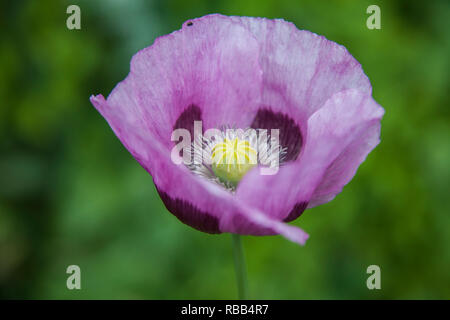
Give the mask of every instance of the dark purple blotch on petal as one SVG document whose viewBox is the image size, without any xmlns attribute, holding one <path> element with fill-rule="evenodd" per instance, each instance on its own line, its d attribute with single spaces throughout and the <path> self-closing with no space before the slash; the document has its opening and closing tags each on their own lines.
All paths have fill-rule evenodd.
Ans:
<svg viewBox="0 0 450 320">
<path fill-rule="evenodd" d="M 175 216 L 182 222 L 200 231 L 212 234 L 217 234 L 221 233 L 219 226 L 219 222 L 217 218 L 210 214 L 202 211 L 197 208 L 192 204 L 186 201 L 179 199 L 174 199 L 170 197 L 167 193 L 156 188 L 166 208 L 170 212 Z"/>
<path fill-rule="evenodd" d="M 264 129 L 268 130 L 267 134 L 270 134 L 270 129 L 279 129 L 279 142 L 281 146 L 287 148 L 286 152 L 285 161 L 291 161 L 296 159 L 300 152 L 302 145 L 302 135 L 299 127 L 291 117 L 279 112 L 274 112 L 266 107 L 258 111 L 251 125 L 252 128 L 257 129 Z"/>
<path fill-rule="evenodd" d="M 202 120 L 202 116 L 201 109 L 197 106 L 193 104 L 191 104 L 182 112 L 176 121 L 173 127 L 173 130 L 180 129 L 180 128 L 187 129 L 190 133 L 192 139 L 194 136 L 194 121 L 200 121 Z"/>
<path fill-rule="evenodd" d="M 294 207 L 290 212 L 287 217 L 282 221 L 286 222 L 289 222 L 294 220 L 298 218 L 304 211 L 307 207 L 308 203 L 306 202 L 298 202 L 300 203 L 296 203 Z"/>
<path fill-rule="evenodd" d="M 192 142 L 194 138 L 194 121 L 201 121 L 202 119 L 201 114 L 201 110 L 198 106 L 191 104 L 182 112 L 176 121 L 174 127 L 173 125 L 173 130 L 180 129 L 185 129 L 189 131 L 191 136 L 191 137 Z M 183 150 L 180 151 L 180 156 L 183 156 Z M 192 158 L 193 154 L 191 154 Z"/>
</svg>

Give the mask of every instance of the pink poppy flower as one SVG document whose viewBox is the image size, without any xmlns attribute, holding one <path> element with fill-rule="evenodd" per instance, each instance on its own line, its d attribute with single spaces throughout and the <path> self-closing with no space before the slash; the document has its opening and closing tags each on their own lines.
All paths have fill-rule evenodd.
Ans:
<svg viewBox="0 0 450 320">
<path fill-rule="evenodd" d="M 302 229 L 286 223 L 299 217 L 305 209 L 320 205 L 333 199 L 352 178 L 370 151 L 379 143 L 380 123 L 384 110 L 373 100 L 371 85 L 361 66 L 344 47 L 308 31 L 298 30 L 293 24 L 283 20 L 243 17 L 229 17 L 216 14 L 187 21 L 180 30 L 159 38 L 150 46 L 138 52 L 132 59 L 130 74 L 119 83 L 106 99 L 101 95 L 91 97 L 91 102 L 108 122 L 116 135 L 133 156 L 150 174 L 167 209 L 181 221 L 203 232 L 214 233 L 227 232 L 246 235 L 263 235 L 280 234 L 297 243 L 304 244 L 308 236 Z M 173 130 L 185 129 L 194 137 L 194 121 L 201 121 L 203 134 L 209 128 L 218 128 L 218 134 L 201 140 L 202 154 L 212 158 L 195 163 L 174 163 L 172 153 L 177 141 L 173 141 Z M 256 163 L 242 167 L 233 162 L 231 166 L 221 166 L 225 145 L 234 145 L 235 150 L 228 155 L 248 157 L 259 148 L 253 144 L 258 138 L 251 129 L 268 129 L 267 141 L 278 147 L 256 157 Z M 262 158 L 279 160 L 279 169 L 273 174 L 260 174 L 265 164 Z M 242 129 L 240 134 L 229 136 L 224 128 Z M 279 129 L 277 143 L 272 143 L 271 129 Z M 188 152 L 195 157 L 198 152 Z"/>
</svg>

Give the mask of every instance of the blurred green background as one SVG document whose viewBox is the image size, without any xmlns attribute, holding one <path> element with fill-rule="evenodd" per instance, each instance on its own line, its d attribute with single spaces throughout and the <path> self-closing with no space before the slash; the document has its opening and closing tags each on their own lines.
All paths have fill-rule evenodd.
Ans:
<svg viewBox="0 0 450 320">
<path fill-rule="evenodd" d="M 255 0 L 202 1 L 87 0 L 83 1 L 3 1 L 0 12 L 0 298 L 72 299 L 76 298 L 177 299 L 234 299 L 236 294 L 230 234 L 208 235 L 185 226 L 165 210 L 148 175 L 124 148 L 88 99 L 91 94 L 102 93 L 106 96 L 129 72 L 129 61 L 134 53 L 152 43 L 156 37 L 180 28 L 185 20 L 211 13 L 282 18 L 346 46 L 363 67 L 372 82 L 374 97 L 387 110 L 382 123 L 382 142 L 361 166 L 355 178 L 334 201 L 308 211 L 295 223 L 312 235 L 306 246 L 301 247 L 280 237 L 244 237 L 251 297 L 258 299 L 359 299 L 450 299 L 450 173 L 449 79 L 450 27 L 450 1 L 319 1 Z M 82 289 L 70 291 L 66 288 L 66 267 L 72 264 L 81 266 Z M 382 30 L 368 30 L 366 9 L 371 3 L 381 6 Z M 68 30 L 66 8 L 70 3 L 81 6 L 81 30 Z M 366 268 L 373 263 L 381 267 L 381 290 L 368 290 Z"/>
</svg>

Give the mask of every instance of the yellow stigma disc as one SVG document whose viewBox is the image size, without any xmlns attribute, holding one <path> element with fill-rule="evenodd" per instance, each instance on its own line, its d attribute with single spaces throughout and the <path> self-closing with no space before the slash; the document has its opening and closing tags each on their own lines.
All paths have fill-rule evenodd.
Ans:
<svg viewBox="0 0 450 320">
<path fill-rule="evenodd" d="M 212 167 L 213 171 L 218 178 L 226 182 L 229 182 L 235 186 L 249 170 L 257 164 L 257 153 L 255 149 L 251 147 L 249 141 L 236 138 L 233 140 L 226 138 L 222 142 L 217 144 L 213 147 L 211 156 L 212 160 Z"/>
</svg>

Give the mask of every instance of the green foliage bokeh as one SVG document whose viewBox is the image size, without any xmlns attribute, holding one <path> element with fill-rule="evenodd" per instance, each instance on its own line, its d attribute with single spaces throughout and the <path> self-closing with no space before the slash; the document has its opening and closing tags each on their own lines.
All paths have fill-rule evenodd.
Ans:
<svg viewBox="0 0 450 320">
<path fill-rule="evenodd" d="M 204 1 L 85 0 L 81 1 L 11 1 L 0 4 L 0 97 L 0 298 L 73 299 L 119 299 L 236 299 L 230 235 L 206 235 L 182 224 L 165 209 L 155 190 L 152 180 L 121 144 L 88 99 L 91 94 L 107 93 L 128 74 L 130 57 L 139 50 L 152 44 L 155 38 L 178 29 L 185 20 L 211 13 L 282 18 L 294 22 L 298 28 L 313 31 L 345 46 L 362 65 L 372 84 L 374 98 L 387 110 L 382 122 L 381 143 L 361 166 L 355 177 L 332 202 L 307 211 L 295 223 L 311 235 L 305 247 L 301 247 L 280 237 L 244 237 L 251 297 L 259 299 L 450 299 L 450 212 L 449 187 L 450 141 L 449 108 L 450 4 L 446 1 L 302 1 L 298 0 Z M 82 274 L 82 290 L 66 289 L 66 267 L 73 264 L 80 265 Z M 82 13 L 81 30 L 67 30 L 66 25 L 68 4 L 79 4 Z M 368 30 L 366 9 L 371 3 L 381 6 L 382 30 Z M 373 263 L 381 267 L 382 290 L 368 290 L 366 268 Z"/>
</svg>

